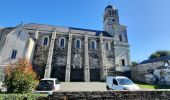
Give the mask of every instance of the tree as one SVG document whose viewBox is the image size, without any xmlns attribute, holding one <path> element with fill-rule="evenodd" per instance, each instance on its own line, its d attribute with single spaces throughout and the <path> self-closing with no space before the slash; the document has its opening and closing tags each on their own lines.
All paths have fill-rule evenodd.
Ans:
<svg viewBox="0 0 170 100">
<path fill-rule="evenodd" d="M 170 51 L 166 50 L 161 50 L 157 51 L 153 53 L 149 56 L 149 59 L 156 58 L 157 58 L 170 55 Z"/>
<path fill-rule="evenodd" d="M 138 63 L 136 61 L 132 61 L 132 65 L 133 67 L 137 66 Z"/>
<path fill-rule="evenodd" d="M 19 59 L 19 61 L 17 63 L 8 65 L 5 69 L 5 77 L 4 82 L 7 88 L 7 92 L 10 93 L 26 93 L 31 92 L 33 88 L 35 88 L 36 85 L 38 81 L 36 73 L 33 71 L 32 66 L 29 62 L 28 60 L 24 59 Z"/>
</svg>

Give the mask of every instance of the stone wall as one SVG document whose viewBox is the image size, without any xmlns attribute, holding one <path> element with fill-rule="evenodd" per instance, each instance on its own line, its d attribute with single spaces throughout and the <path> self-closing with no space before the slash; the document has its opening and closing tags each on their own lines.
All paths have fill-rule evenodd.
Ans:
<svg viewBox="0 0 170 100">
<path fill-rule="evenodd" d="M 146 82 L 147 81 L 146 76 L 146 75 L 150 75 L 153 76 L 156 78 L 158 77 L 156 77 L 155 76 L 155 72 L 156 72 L 155 70 L 166 72 L 166 75 L 164 76 L 169 76 L 168 72 L 169 74 L 169 69 L 167 68 L 163 65 L 165 63 L 161 62 L 154 62 L 152 63 L 140 64 L 136 66 L 131 67 L 131 79 L 134 81 L 142 82 Z M 155 81 L 156 79 L 152 78 L 154 80 L 150 80 L 148 81 L 153 81 L 155 85 L 156 84 L 159 84 Z M 160 76 L 160 73 L 156 73 L 159 74 Z M 159 79 L 156 80 L 159 81 Z M 153 84 L 152 82 L 150 83 Z"/>
<path fill-rule="evenodd" d="M 44 73 L 47 61 L 48 53 L 48 47 L 47 46 L 43 46 L 38 44 L 35 46 L 35 50 L 32 63 L 34 69 L 40 78 L 43 78 L 44 77 Z"/>
<path fill-rule="evenodd" d="M 93 92 L 57 92 L 52 95 L 53 96 L 49 96 L 44 98 L 39 98 L 39 100 L 94 100 L 92 99 L 97 100 L 169 100 L 170 96 L 170 91 L 97 91 Z"/>
</svg>

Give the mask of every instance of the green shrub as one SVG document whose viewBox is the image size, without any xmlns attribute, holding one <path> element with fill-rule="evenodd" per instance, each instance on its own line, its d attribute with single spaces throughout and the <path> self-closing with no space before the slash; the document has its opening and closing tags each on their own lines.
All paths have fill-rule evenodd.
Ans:
<svg viewBox="0 0 170 100">
<path fill-rule="evenodd" d="M 0 94 L 0 100 L 25 100 L 23 99 L 30 100 L 35 100 L 41 97 L 47 97 L 47 94 Z"/>
<path fill-rule="evenodd" d="M 33 71 L 32 66 L 29 62 L 28 60 L 24 59 L 19 59 L 19 61 L 17 63 L 9 65 L 5 68 L 5 77 L 4 82 L 7 88 L 7 92 L 10 93 L 28 93 L 32 91 L 35 87 L 38 81 L 36 77 L 36 73 Z"/>
</svg>

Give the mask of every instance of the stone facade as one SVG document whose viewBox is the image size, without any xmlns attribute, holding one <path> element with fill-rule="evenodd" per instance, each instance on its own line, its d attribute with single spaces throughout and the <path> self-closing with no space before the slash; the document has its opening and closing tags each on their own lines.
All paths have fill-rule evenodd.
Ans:
<svg viewBox="0 0 170 100">
<path fill-rule="evenodd" d="M 170 56 L 166 56 L 164 57 L 156 58 L 148 60 L 144 60 L 144 61 L 140 63 L 136 66 L 131 67 L 131 77 L 134 81 L 145 82 L 151 84 L 168 85 L 170 85 L 170 64 L 169 66 L 170 62 Z"/>
<path fill-rule="evenodd" d="M 22 25 L 18 27 L 14 28 L 14 30 L 24 30 L 22 34 L 28 35 L 28 38 L 15 44 L 19 48 L 16 56 L 24 59 L 25 55 L 31 60 L 35 70 L 41 78 L 46 76 L 46 78 L 51 77 L 57 78 L 62 81 L 87 81 L 85 82 L 94 81 L 100 81 L 105 79 L 107 75 L 111 76 L 115 75 L 116 71 L 125 72 L 130 70 L 130 54 L 128 41 L 127 36 L 126 26 L 120 25 L 119 20 L 118 9 L 110 5 L 105 8 L 104 15 L 104 31 L 86 29 L 67 27 L 62 27 L 50 25 L 38 24 L 33 23 Z M 8 54 L 14 46 L 5 45 L 0 48 L 5 50 L 4 47 L 8 47 Z M 28 46 L 25 42 L 30 40 L 29 38 L 33 39 L 34 45 L 31 41 Z M 27 49 L 27 53 L 24 49 L 21 49 L 21 43 Z M 8 34 L 18 34 L 18 31 L 14 31 Z M 4 56 L 5 51 L 0 53 L 2 53 L 0 57 Z M 9 39 L 16 37 L 16 35 L 12 37 L 5 38 L 11 40 Z M 17 55 L 22 51 L 23 55 Z M 33 54 L 28 52 L 29 51 L 33 52 Z M 2 60 L 1 66 L 4 62 Z M 5 43 L 9 43 L 6 40 Z M 10 53 L 8 56 L 9 57 Z"/>
</svg>

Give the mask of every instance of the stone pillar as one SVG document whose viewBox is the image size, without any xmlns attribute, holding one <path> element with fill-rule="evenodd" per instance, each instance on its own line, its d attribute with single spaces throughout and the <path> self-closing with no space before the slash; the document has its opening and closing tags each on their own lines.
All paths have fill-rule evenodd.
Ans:
<svg viewBox="0 0 170 100">
<path fill-rule="evenodd" d="M 105 56 L 106 58 L 105 53 L 105 48 L 104 47 L 105 45 L 103 41 L 103 37 L 104 36 L 100 35 L 100 55 L 101 53 L 100 58 L 100 64 L 101 70 L 99 71 L 101 71 L 100 75 L 101 73 L 100 79 L 103 80 L 106 78 L 107 74 L 107 68 L 105 62 Z"/>
<path fill-rule="evenodd" d="M 128 47 L 128 58 L 127 56 L 128 62 L 128 67 L 132 66 L 131 65 L 131 61 L 130 57 L 131 59 L 130 54 L 130 49 Z"/>
<path fill-rule="evenodd" d="M 72 35 L 73 34 L 69 33 L 68 45 L 67 56 L 67 63 L 65 76 L 65 80 L 66 82 L 70 82 L 70 75 L 71 67 L 70 69 L 71 63 L 71 54 L 72 40 Z"/>
<path fill-rule="evenodd" d="M 45 70 L 44 78 L 50 78 L 51 76 L 51 66 L 53 53 L 54 45 L 56 37 L 56 31 L 52 33 L 51 41 L 50 42 L 48 55 L 47 64 Z"/>
<path fill-rule="evenodd" d="M 85 49 L 84 54 L 84 58 L 85 56 L 84 61 L 84 78 L 85 82 L 89 82 L 90 80 L 90 73 L 89 69 L 90 71 L 89 66 L 89 58 L 88 45 L 88 37 L 89 36 L 85 35 L 85 39 L 84 44 L 85 42 L 84 46 L 85 44 L 84 51 Z"/>
<path fill-rule="evenodd" d="M 28 61 L 29 59 L 31 63 L 32 61 L 34 51 L 35 43 L 31 38 L 29 38 L 26 44 L 25 48 L 25 52 L 24 57 L 28 59 Z"/>
<path fill-rule="evenodd" d="M 37 27 L 35 34 L 35 39 L 38 39 L 39 35 L 39 31 Z"/>
</svg>

